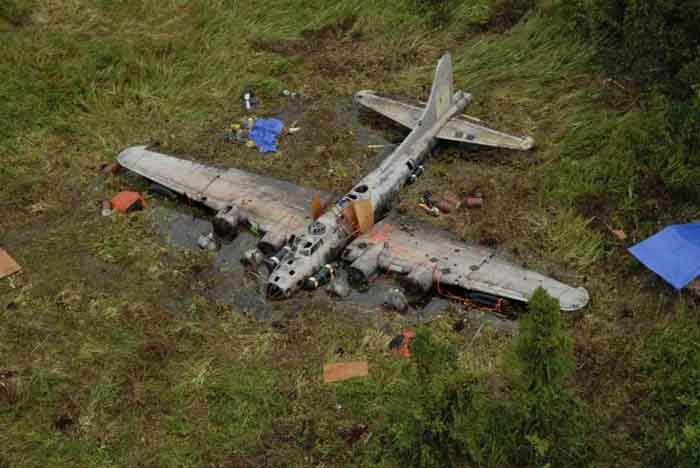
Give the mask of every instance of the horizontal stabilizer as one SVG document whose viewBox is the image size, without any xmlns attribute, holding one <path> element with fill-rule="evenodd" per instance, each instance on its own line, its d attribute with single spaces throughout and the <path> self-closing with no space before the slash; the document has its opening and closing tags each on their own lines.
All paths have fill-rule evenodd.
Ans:
<svg viewBox="0 0 700 468">
<path fill-rule="evenodd" d="M 534 140 L 530 137 L 519 137 L 494 130 L 480 124 L 476 118 L 465 116 L 456 116 L 447 122 L 437 136 L 440 139 L 486 146 L 520 150 L 531 150 L 534 146 Z M 412 130 L 419 121 L 424 111 L 423 107 L 410 104 L 378 95 L 371 91 L 361 91 L 355 94 L 355 100 L 364 107 L 371 109 Z"/>
</svg>

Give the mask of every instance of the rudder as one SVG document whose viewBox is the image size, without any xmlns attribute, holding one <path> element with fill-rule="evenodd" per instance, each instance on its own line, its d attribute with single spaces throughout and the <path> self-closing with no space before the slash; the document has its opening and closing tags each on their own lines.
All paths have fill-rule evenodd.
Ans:
<svg viewBox="0 0 700 468">
<path fill-rule="evenodd" d="M 440 117 L 452 107 L 454 97 L 453 82 L 453 73 L 450 53 L 446 53 L 439 61 L 437 65 L 428 103 L 420 121 L 422 125 L 430 126 L 437 122 Z"/>
</svg>

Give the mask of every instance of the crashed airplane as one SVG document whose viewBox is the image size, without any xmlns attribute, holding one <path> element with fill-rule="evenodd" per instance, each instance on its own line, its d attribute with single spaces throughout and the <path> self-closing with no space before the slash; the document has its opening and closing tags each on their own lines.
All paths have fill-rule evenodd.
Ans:
<svg viewBox="0 0 700 468">
<path fill-rule="evenodd" d="M 537 288 L 542 287 L 559 301 L 562 310 L 571 311 L 583 308 L 590 300 L 585 288 L 576 288 L 516 265 L 484 247 L 465 244 L 447 233 L 430 227 L 421 227 L 409 230 L 390 211 L 392 201 L 405 184 L 414 182 L 424 171 L 424 163 L 439 139 L 524 150 L 534 146 L 531 138 L 520 138 L 492 130 L 461 114 L 471 100 L 471 95 L 453 90 L 451 57 L 446 53 L 438 63 L 429 99 L 424 108 L 395 101 L 368 91 L 358 92 L 355 97 L 357 102 L 411 129 L 404 141 L 374 170 L 361 179 L 352 189 L 323 212 L 318 191 L 239 170 L 214 168 L 151 151 L 144 146 L 130 147 L 118 155 L 120 165 L 191 200 L 202 203 L 217 212 L 213 222 L 216 234 L 230 237 L 236 234 L 240 226 L 252 226 L 265 233 L 258 245 L 259 251 L 248 254 L 268 265 L 269 273 L 265 289 L 268 299 L 287 298 L 300 289 L 314 289 L 335 273 L 334 261 L 349 263 L 348 276 L 352 284 L 366 284 L 381 272 L 399 275 L 408 284 L 425 293 L 451 291 L 450 295 L 478 302 L 499 303 L 503 299 L 526 303 Z"/>
</svg>

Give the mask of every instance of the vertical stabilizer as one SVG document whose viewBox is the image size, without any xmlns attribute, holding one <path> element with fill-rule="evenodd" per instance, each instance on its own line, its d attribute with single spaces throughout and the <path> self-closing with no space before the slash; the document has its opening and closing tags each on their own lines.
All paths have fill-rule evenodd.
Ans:
<svg viewBox="0 0 700 468">
<path fill-rule="evenodd" d="M 450 53 L 446 53 L 440 60 L 437 65 L 430 95 L 429 100 L 421 120 L 421 124 L 429 127 L 438 121 L 442 115 L 452 107 L 454 98 L 453 83 L 453 73 Z"/>
</svg>

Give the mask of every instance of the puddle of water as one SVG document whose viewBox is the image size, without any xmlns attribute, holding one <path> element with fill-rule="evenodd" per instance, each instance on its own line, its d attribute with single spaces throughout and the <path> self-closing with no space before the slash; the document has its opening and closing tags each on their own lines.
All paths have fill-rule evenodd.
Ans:
<svg viewBox="0 0 700 468">
<path fill-rule="evenodd" d="M 259 278 L 246 271 L 240 260 L 244 252 L 256 246 L 258 238 L 248 231 L 242 230 L 232 242 L 223 245 L 214 254 L 212 269 L 208 272 L 210 284 L 204 295 L 218 302 L 230 305 L 261 320 L 272 319 L 286 302 L 268 302 L 264 295 L 264 286 L 265 278 Z M 212 224 L 198 213 L 182 211 L 157 205 L 153 210 L 154 221 L 153 228 L 156 234 L 164 238 L 167 244 L 173 247 L 200 251 L 196 241 L 200 235 L 212 233 Z M 380 277 L 365 292 L 352 289 L 348 297 L 341 299 L 334 299 L 322 288 L 309 293 L 299 292 L 296 297 L 318 303 L 333 300 L 356 306 L 367 311 L 381 311 L 384 299 L 389 290 L 398 286 L 392 278 Z M 407 313 L 408 319 L 425 320 L 445 311 L 450 302 L 434 297 L 425 308 Z"/>
</svg>

